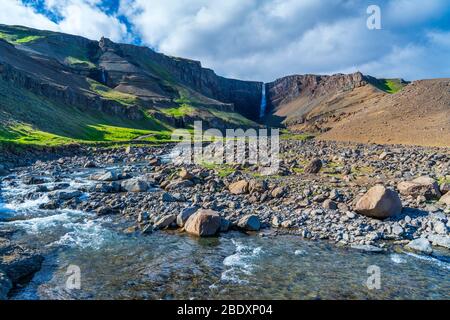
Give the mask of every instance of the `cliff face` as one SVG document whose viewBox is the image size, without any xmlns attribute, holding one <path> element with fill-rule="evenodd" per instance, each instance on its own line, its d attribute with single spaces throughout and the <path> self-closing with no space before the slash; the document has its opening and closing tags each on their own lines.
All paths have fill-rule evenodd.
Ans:
<svg viewBox="0 0 450 320">
<path fill-rule="evenodd" d="M 145 69 L 150 70 L 155 77 L 171 82 L 177 82 L 188 87 L 206 97 L 221 102 L 234 105 L 234 110 L 239 113 L 251 119 L 257 119 L 259 115 L 263 82 L 244 81 L 226 78 L 216 75 L 213 70 L 202 67 L 200 62 L 187 59 L 177 58 L 158 53 L 148 48 L 122 44 L 116 46 L 128 60 L 129 58 L 136 64 Z"/>
<path fill-rule="evenodd" d="M 133 120 L 139 120 L 143 119 L 143 114 L 136 105 L 125 106 L 113 100 L 106 99 L 88 91 L 89 85 L 84 77 L 72 73 L 65 67 L 53 61 L 46 62 L 45 58 L 34 59 L 26 55 L 7 42 L 0 40 L 0 79 L 4 81 L 12 83 L 16 86 L 55 102 L 78 107 L 82 110 L 90 110 L 118 116 L 123 116 Z"/>
<path fill-rule="evenodd" d="M 81 110 L 103 112 L 133 120 L 144 120 L 146 115 L 153 115 L 158 119 L 167 119 L 166 124 L 170 126 L 182 123 L 186 126 L 190 125 L 190 119 L 203 120 L 209 124 L 214 118 L 210 115 L 221 113 L 223 125 L 233 127 L 248 123 L 247 119 L 236 117 L 236 112 L 249 118 L 258 118 L 263 83 L 242 81 L 224 78 L 216 75 L 212 70 L 202 68 L 200 62 L 167 56 L 156 52 L 150 48 L 116 43 L 104 38 L 99 41 L 88 40 L 82 37 L 16 26 L 0 25 L 0 63 L 2 71 L 0 77 L 4 81 L 14 84 L 43 98 L 75 107 Z M 181 116 L 186 120 L 175 119 Z"/>
<path fill-rule="evenodd" d="M 368 82 L 364 75 L 358 72 L 353 74 L 338 74 L 330 76 L 310 75 L 299 75 L 289 76 L 275 81 L 266 85 L 266 91 L 268 112 L 267 121 L 269 124 L 276 125 L 282 124 L 288 126 L 297 125 L 339 112 L 358 102 L 359 99 L 372 94 L 359 89 L 367 86 Z"/>
<path fill-rule="evenodd" d="M 282 105 L 288 104 L 296 99 L 304 97 L 312 100 L 340 91 L 347 91 L 366 85 L 367 82 L 363 74 L 358 72 L 353 74 L 343 75 L 345 74 L 339 74 L 330 76 L 310 75 L 295 75 L 282 78 L 266 85 L 266 91 L 268 106 L 271 110 L 275 110 Z"/>
</svg>

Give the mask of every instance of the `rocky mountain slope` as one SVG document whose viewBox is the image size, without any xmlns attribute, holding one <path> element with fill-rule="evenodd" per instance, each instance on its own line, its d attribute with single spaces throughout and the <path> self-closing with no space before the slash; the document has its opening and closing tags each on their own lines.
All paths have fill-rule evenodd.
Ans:
<svg viewBox="0 0 450 320">
<path fill-rule="evenodd" d="M 256 121 L 271 126 L 286 127 L 294 131 L 313 133 L 320 139 L 361 142 L 414 144 L 444 146 L 450 146 L 450 93 L 447 79 L 420 81 L 410 84 L 400 79 L 377 79 L 360 73 L 328 75 L 293 75 L 265 84 L 266 104 L 266 115 L 259 120 L 264 83 L 229 79 L 218 76 L 212 70 L 203 68 L 197 61 L 167 56 L 146 47 L 115 43 L 105 38 L 95 41 L 76 36 L 21 27 L 0 25 L 0 141 L 55 143 L 83 140 L 92 141 L 115 141 L 149 137 L 157 139 L 168 138 L 172 128 L 189 128 L 195 120 L 202 120 L 205 126 L 223 129 L 233 127 L 257 127 Z"/>
<path fill-rule="evenodd" d="M 419 80 L 410 84 L 396 94 L 384 94 L 373 100 L 362 103 L 360 112 L 351 115 L 331 125 L 331 129 L 319 138 L 329 140 L 352 141 L 366 143 L 424 145 L 429 146 L 450 146 L 450 79 Z"/>
<path fill-rule="evenodd" d="M 359 93 L 358 89 L 367 85 L 367 81 L 361 73 L 356 73 L 349 75 L 337 75 L 329 76 L 307 75 L 299 75 L 289 76 L 275 81 L 266 85 L 266 90 L 267 104 L 272 116 L 268 116 L 268 121 L 275 125 L 277 121 L 289 126 L 304 123 L 319 115 L 326 114 L 349 106 L 358 103 L 358 97 L 364 97 L 370 94 L 370 92 L 362 92 L 362 94 L 356 94 L 356 98 L 352 98 L 355 91 Z"/>
<path fill-rule="evenodd" d="M 84 124 L 80 112 L 85 114 L 89 125 L 116 126 L 132 129 L 153 130 L 169 129 L 175 127 L 188 127 L 197 119 L 215 127 L 250 126 L 257 125 L 250 120 L 258 116 L 263 83 L 228 79 L 218 76 L 211 70 L 202 68 L 200 62 L 163 55 L 148 48 L 114 43 L 107 39 L 93 41 L 81 37 L 15 26 L 0 25 L 0 89 L 2 93 L 0 118 L 3 130 L 13 134 L 20 134 L 19 126 L 27 126 L 39 131 L 54 133 L 63 137 L 78 139 L 89 139 L 88 128 L 81 128 Z M 51 124 L 64 123 L 76 130 L 57 130 Z M 42 108 L 31 107 L 37 100 Z"/>
<path fill-rule="evenodd" d="M 426 80 L 408 83 L 401 79 L 378 79 L 358 73 L 348 75 L 340 74 L 330 76 L 300 75 L 286 77 L 266 85 L 268 113 L 264 120 L 271 125 L 283 125 L 295 131 L 302 131 L 316 134 L 319 139 L 387 144 L 414 144 L 432 146 L 450 146 L 450 100 L 449 79 Z"/>
</svg>

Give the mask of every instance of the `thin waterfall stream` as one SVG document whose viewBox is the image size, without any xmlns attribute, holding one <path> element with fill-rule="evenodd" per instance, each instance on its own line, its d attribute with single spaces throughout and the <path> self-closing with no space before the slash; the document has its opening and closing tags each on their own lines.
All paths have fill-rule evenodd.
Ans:
<svg viewBox="0 0 450 320">
<path fill-rule="evenodd" d="M 267 107 L 266 89 L 265 84 L 263 84 L 262 89 L 262 96 L 260 108 L 260 118 L 263 118 L 265 116 Z"/>
</svg>

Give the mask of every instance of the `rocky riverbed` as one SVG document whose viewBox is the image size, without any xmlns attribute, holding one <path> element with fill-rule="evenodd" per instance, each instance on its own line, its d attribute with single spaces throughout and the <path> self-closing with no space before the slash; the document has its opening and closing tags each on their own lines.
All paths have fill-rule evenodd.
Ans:
<svg viewBox="0 0 450 320">
<path fill-rule="evenodd" d="M 142 237 L 168 232 L 186 233 L 198 236 L 213 236 L 235 231 L 251 234 L 258 232 L 267 237 L 288 235 L 309 241 L 319 240 L 341 247 L 347 247 L 372 253 L 390 251 L 399 247 L 406 251 L 446 261 L 450 255 L 449 214 L 450 150 L 444 149 L 397 146 L 359 145 L 311 141 L 282 141 L 280 169 L 274 176 L 263 176 L 264 168 L 253 165 L 175 165 L 168 156 L 172 146 L 152 147 L 131 147 L 119 149 L 85 149 L 53 159 L 38 160 L 26 167 L 13 167 L 9 164 L 1 167 L 3 202 L 10 204 L 0 209 L 0 241 L 3 260 L 0 264 L 0 296 L 5 297 L 12 287 L 27 280 L 39 269 L 48 250 L 20 240 L 25 237 L 16 229 L 17 225 L 28 225 L 27 213 L 44 222 L 56 212 L 84 212 L 87 220 L 108 219 L 123 236 Z M 29 203 L 41 213 L 38 217 L 24 209 Z M 9 212 L 19 207 L 21 214 Z"/>
</svg>

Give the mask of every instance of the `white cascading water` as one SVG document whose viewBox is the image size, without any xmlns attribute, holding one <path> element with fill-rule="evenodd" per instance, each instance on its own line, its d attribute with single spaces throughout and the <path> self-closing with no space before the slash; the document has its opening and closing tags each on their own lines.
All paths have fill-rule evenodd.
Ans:
<svg viewBox="0 0 450 320">
<path fill-rule="evenodd" d="M 105 84 L 106 84 L 106 73 L 105 69 L 102 69 L 102 83 Z"/>
<path fill-rule="evenodd" d="M 266 100 L 266 91 L 265 84 L 263 84 L 262 89 L 262 98 L 260 108 L 260 118 L 263 118 L 265 116 L 266 112 L 267 101 Z"/>
</svg>

